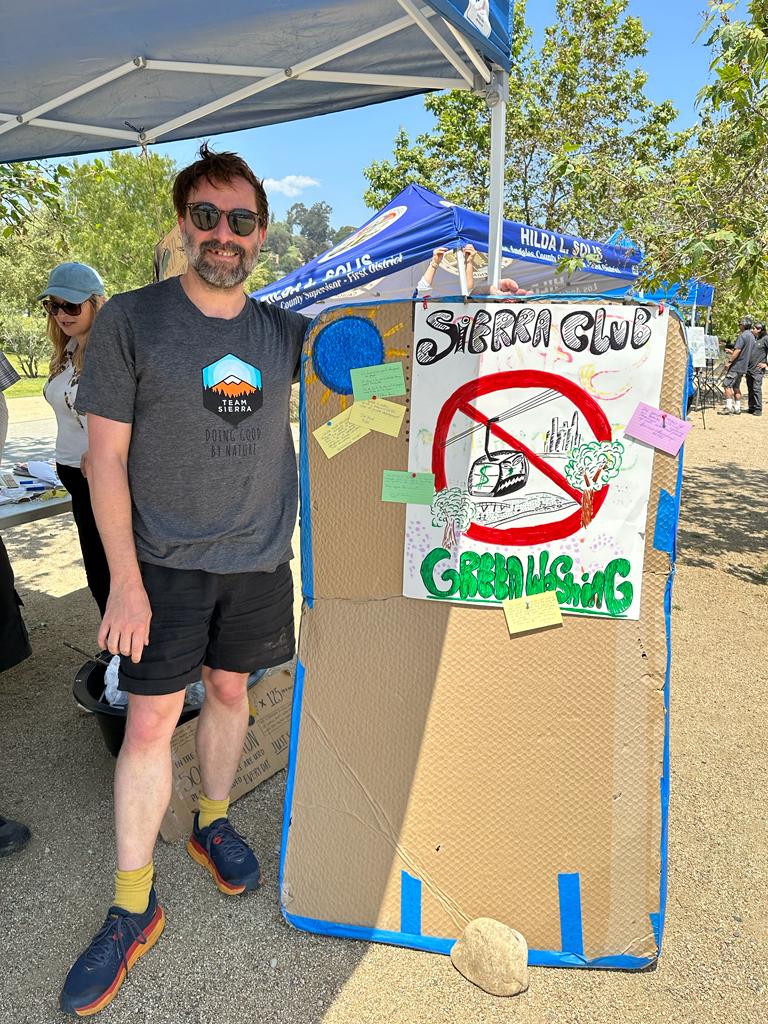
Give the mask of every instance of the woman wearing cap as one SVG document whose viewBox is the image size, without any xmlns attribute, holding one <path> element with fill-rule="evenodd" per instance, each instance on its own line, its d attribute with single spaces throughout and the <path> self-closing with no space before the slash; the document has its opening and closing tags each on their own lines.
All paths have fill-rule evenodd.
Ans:
<svg viewBox="0 0 768 1024">
<path fill-rule="evenodd" d="M 109 572 L 106 558 L 92 511 L 87 476 L 88 452 L 88 436 L 86 418 L 75 411 L 77 387 L 90 331 L 96 315 L 105 300 L 103 283 L 96 271 L 84 264 L 68 261 L 55 267 L 51 273 L 46 288 L 39 296 L 48 315 L 47 332 L 53 347 L 48 380 L 44 388 L 44 396 L 54 410 L 57 422 L 56 461 L 59 478 L 72 498 L 72 509 L 78 533 L 89 588 L 103 616 L 109 592 Z"/>
</svg>

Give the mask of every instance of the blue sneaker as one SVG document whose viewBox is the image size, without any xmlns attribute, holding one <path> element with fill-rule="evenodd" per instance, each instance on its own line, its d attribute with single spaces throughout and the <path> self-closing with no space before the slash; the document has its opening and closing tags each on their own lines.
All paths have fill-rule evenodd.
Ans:
<svg viewBox="0 0 768 1024">
<path fill-rule="evenodd" d="M 243 837 L 236 831 L 227 818 L 219 818 L 205 828 L 198 828 L 199 813 L 195 813 L 193 830 L 187 845 L 187 850 L 191 857 L 211 874 L 219 890 L 227 895 L 236 895 L 257 889 L 260 883 L 260 869 L 257 859 Z"/>
<path fill-rule="evenodd" d="M 150 950 L 162 933 L 165 923 L 165 917 L 152 888 L 147 909 L 143 914 L 133 914 L 117 906 L 110 907 L 104 924 L 69 971 L 60 996 L 60 1006 L 63 1012 L 87 1017 L 99 1012 L 115 998 L 128 972 L 140 957 Z"/>
</svg>

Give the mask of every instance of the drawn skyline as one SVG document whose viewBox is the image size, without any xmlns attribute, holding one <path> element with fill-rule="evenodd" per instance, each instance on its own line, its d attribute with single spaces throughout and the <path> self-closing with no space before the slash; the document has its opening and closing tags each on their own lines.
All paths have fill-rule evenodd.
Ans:
<svg viewBox="0 0 768 1024">
<path fill-rule="evenodd" d="M 546 434 L 543 453 L 551 455 L 564 455 L 569 453 L 572 449 L 580 446 L 582 442 L 579 426 L 579 412 L 575 410 L 570 423 L 565 418 L 561 420 L 557 417 L 552 418 L 550 431 Z"/>
</svg>

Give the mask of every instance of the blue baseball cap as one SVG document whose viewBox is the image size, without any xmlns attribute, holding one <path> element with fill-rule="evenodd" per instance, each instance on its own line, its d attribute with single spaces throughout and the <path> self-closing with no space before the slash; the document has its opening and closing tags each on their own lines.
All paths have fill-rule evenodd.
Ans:
<svg viewBox="0 0 768 1024">
<path fill-rule="evenodd" d="M 37 298 L 42 299 L 49 296 L 54 296 L 70 302 L 79 303 L 85 302 L 91 295 L 103 295 L 105 291 L 103 282 L 97 272 L 89 266 L 78 262 L 66 262 L 58 265 L 51 271 L 46 288 Z"/>
</svg>

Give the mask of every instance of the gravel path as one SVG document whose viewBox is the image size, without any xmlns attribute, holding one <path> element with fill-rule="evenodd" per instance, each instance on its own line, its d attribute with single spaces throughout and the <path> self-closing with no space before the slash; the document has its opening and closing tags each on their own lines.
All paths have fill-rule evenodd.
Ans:
<svg viewBox="0 0 768 1024">
<path fill-rule="evenodd" d="M 664 951 L 657 970 L 640 974 L 533 969 L 530 992 L 511 1001 L 489 997 L 462 980 L 445 957 L 302 934 L 281 921 L 276 886 L 284 772 L 236 804 L 233 819 L 250 837 L 264 864 L 266 883 L 260 894 L 228 902 L 188 858 L 182 845 L 158 844 L 156 864 L 169 927 L 165 937 L 129 978 L 117 1001 L 98 1017 L 106 1023 L 142 1021 L 194 1024 L 265 1022 L 349 1024 L 522 1022 L 526 1024 L 628 1024 L 654 1021 L 743 1024 L 768 1020 L 768 809 L 768 765 L 765 718 L 768 677 L 764 639 L 768 621 L 768 420 L 723 418 L 708 412 L 706 431 L 699 418 L 689 440 L 677 580 L 673 597 L 672 784 L 669 897 Z M 75 530 L 67 516 L 9 530 L 5 537 L 25 604 L 35 654 L 28 662 L 0 676 L 0 810 L 29 822 L 35 839 L 24 853 L 0 862 L 0 1024 L 45 1024 L 62 1019 L 56 1008 L 57 991 L 72 958 L 102 919 L 113 869 L 110 758 L 90 717 L 78 713 L 71 699 L 71 682 L 83 658 L 63 645 L 64 639 L 91 652 L 98 623 L 78 560 Z"/>
</svg>

